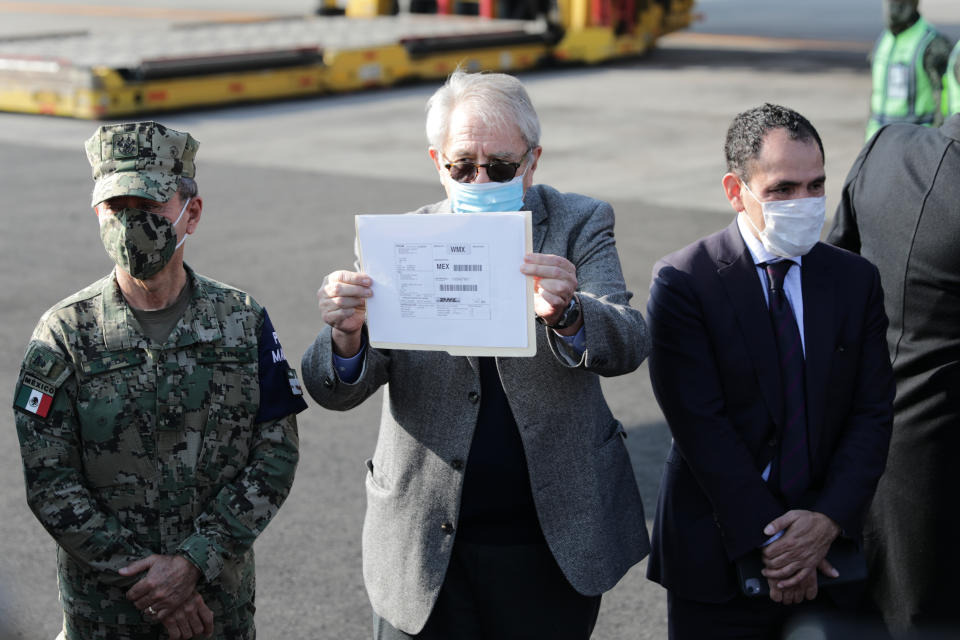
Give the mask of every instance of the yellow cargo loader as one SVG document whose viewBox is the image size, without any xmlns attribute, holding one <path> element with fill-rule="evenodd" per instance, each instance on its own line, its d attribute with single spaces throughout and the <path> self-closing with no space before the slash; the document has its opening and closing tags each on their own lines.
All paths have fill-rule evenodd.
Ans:
<svg viewBox="0 0 960 640">
<path fill-rule="evenodd" d="M 479 15 L 452 15 L 446 0 L 439 0 L 436 13 L 381 14 L 394 9 L 383 0 L 349 0 L 343 15 L 319 15 L 245 22 L 187 24 L 139 33 L 75 33 L 0 40 L 0 110 L 93 119 L 109 119 L 163 111 L 288 98 L 389 86 L 401 82 L 444 77 L 459 65 L 469 70 L 516 72 L 551 63 L 595 63 L 644 53 L 664 34 L 690 25 L 694 0 L 559 0 L 535 19 L 513 20 L 496 18 L 492 0 L 459 3 Z"/>
</svg>

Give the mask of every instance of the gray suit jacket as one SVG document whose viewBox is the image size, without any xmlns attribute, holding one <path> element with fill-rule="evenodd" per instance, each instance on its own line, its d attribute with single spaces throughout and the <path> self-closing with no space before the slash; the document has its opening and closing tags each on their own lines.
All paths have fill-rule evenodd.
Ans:
<svg viewBox="0 0 960 640">
<path fill-rule="evenodd" d="M 649 545 L 642 505 L 625 444 L 625 429 L 612 415 L 602 395 L 598 376 L 621 375 L 637 368 L 649 352 L 649 337 L 641 311 L 630 307 L 613 236 L 614 216 L 609 204 L 576 194 L 562 194 L 549 187 L 537 184 L 525 194 L 525 208 L 533 212 L 533 251 L 564 256 L 576 265 L 586 334 L 586 350 L 578 360 L 571 360 L 564 343 L 545 327 L 538 327 L 535 358 L 496 358 L 496 364 L 525 449 L 535 504 L 544 536 L 563 573 L 578 592 L 594 596 L 612 588 L 625 572 L 647 554 Z M 328 409 L 347 410 L 361 403 L 382 385 L 387 384 L 377 445 L 366 476 L 367 508 L 363 532 L 363 568 L 365 583 L 374 611 L 400 630 L 414 635 L 424 627 L 443 581 L 455 538 L 465 464 L 478 418 L 480 379 L 477 357 L 453 357 L 444 352 L 366 349 L 362 373 L 354 385 L 340 382 L 332 365 L 331 329 L 326 326 L 303 357 L 302 369 L 306 387 L 315 400 Z M 447 201 L 420 209 L 421 214 L 451 210 Z"/>
</svg>

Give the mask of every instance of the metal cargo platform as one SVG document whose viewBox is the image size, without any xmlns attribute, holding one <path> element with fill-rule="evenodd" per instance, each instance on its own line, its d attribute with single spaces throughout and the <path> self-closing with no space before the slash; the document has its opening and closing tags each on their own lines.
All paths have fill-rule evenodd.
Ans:
<svg viewBox="0 0 960 640">
<path fill-rule="evenodd" d="M 688 24 L 692 0 L 671 0 L 687 10 L 664 16 L 655 3 L 628 32 L 617 34 L 613 28 L 590 25 L 582 15 L 580 28 L 563 29 L 542 20 L 518 21 L 464 16 L 415 14 L 370 17 L 302 16 L 252 22 L 187 24 L 147 31 L 107 33 L 69 33 L 0 40 L 0 110 L 47 114 L 90 119 L 105 119 L 166 110 L 321 94 L 392 85 L 400 81 L 444 77 L 460 64 L 466 69 L 515 72 L 552 60 L 590 63 L 644 52 L 661 33 Z M 574 14 L 566 22 L 579 20 Z"/>
</svg>

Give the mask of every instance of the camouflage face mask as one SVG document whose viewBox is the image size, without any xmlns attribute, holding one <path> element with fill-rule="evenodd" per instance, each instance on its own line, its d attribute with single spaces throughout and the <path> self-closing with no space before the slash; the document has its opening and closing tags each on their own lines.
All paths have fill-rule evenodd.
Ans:
<svg viewBox="0 0 960 640">
<path fill-rule="evenodd" d="M 176 250 L 186 239 L 186 234 L 179 244 L 176 240 L 176 226 L 182 217 L 190 199 L 188 199 L 175 222 L 171 222 L 165 217 L 155 213 L 133 208 L 126 208 L 110 214 L 100 214 L 100 235 L 106 251 L 116 264 L 135 278 L 141 280 L 149 278 L 161 271 L 169 262 Z"/>
</svg>

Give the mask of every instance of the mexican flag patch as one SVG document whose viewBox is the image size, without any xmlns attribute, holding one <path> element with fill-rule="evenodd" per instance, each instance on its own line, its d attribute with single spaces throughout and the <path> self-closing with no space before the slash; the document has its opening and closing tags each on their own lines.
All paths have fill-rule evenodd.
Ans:
<svg viewBox="0 0 960 640">
<path fill-rule="evenodd" d="M 15 406 L 30 413 L 36 414 L 38 417 L 45 418 L 48 413 L 53 400 L 53 396 L 23 384 L 19 388 L 15 401 Z"/>
</svg>

